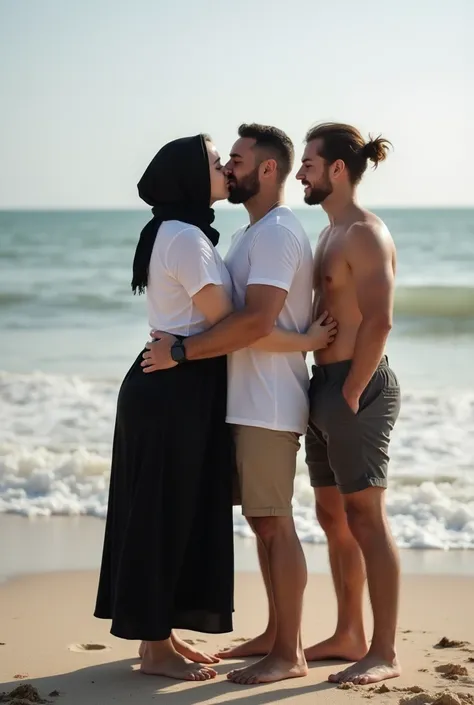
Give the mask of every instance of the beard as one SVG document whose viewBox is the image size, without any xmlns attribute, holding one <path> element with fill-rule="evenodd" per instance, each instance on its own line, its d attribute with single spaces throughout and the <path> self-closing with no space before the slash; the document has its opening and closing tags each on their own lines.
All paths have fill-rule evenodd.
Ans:
<svg viewBox="0 0 474 705">
<path fill-rule="evenodd" d="M 246 202 L 251 198 L 259 193 L 260 189 L 260 185 L 258 177 L 258 166 L 251 173 L 241 178 L 239 182 L 233 177 L 228 177 L 228 186 L 229 192 L 228 201 L 233 204 L 241 204 Z"/>
<path fill-rule="evenodd" d="M 329 176 L 327 172 L 326 172 L 318 185 L 310 188 L 312 189 L 304 196 L 304 200 L 307 205 L 318 205 L 322 204 L 327 197 L 332 194 L 333 188 L 330 182 Z M 311 185 L 307 182 L 303 182 L 304 185 Z"/>
</svg>

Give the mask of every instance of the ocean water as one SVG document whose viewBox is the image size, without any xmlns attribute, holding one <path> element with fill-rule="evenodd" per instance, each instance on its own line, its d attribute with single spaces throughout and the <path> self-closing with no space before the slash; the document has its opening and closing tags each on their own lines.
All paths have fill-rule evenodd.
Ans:
<svg viewBox="0 0 474 705">
<path fill-rule="evenodd" d="M 144 297 L 133 297 L 130 288 L 131 263 L 138 234 L 148 217 L 147 211 L 116 212 L 0 212 L 0 511 L 28 516 L 85 514 L 104 518 L 106 509 L 111 442 L 117 393 L 122 378 L 149 335 Z M 386 495 L 390 522 L 399 547 L 441 549 L 474 548 L 474 210 L 378 210 L 395 236 L 399 258 L 394 325 L 387 353 L 404 389 L 402 411 L 393 437 L 390 488 Z M 294 509 L 299 536 L 306 542 L 324 543 L 323 533 L 315 520 L 312 493 L 301 453 L 296 478 Z M 217 224 L 222 234 L 219 248 L 225 253 L 232 233 L 246 221 L 243 208 L 217 210 Z M 298 212 L 313 243 L 326 221 L 321 210 L 305 208 Z M 244 536 L 250 533 L 244 519 L 235 511 L 235 532 Z"/>
</svg>

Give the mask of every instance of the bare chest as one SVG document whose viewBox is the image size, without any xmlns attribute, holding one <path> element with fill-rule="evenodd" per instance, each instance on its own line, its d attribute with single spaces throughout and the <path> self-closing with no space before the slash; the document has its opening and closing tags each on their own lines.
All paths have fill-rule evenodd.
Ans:
<svg viewBox="0 0 474 705">
<path fill-rule="evenodd" d="M 346 285 L 350 274 L 345 255 L 345 239 L 343 234 L 330 233 L 322 236 L 316 249 L 314 261 L 314 290 L 321 293 L 329 292 Z"/>
</svg>

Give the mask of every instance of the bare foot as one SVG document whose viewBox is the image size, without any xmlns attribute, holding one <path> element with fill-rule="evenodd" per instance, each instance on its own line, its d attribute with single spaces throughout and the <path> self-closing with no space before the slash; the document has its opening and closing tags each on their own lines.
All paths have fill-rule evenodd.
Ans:
<svg viewBox="0 0 474 705">
<path fill-rule="evenodd" d="M 197 650 L 183 640 L 176 634 L 173 631 L 171 638 L 172 643 L 176 651 L 183 656 L 193 662 L 208 664 L 219 663 L 219 658 L 202 651 Z"/>
<path fill-rule="evenodd" d="M 245 668 L 232 670 L 226 677 L 233 682 L 239 684 L 249 684 L 268 683 L 286 679 L 307 676 L 308 670 L 303 654 L 297 663 L 285 661 L 271 654 L 258 661 L 258 662 Z"/>
<path fill-rule="evenodd" d="M 190 681 L 204 681 L 214 678 L 217 674 L 215 670 L 209 667 L 196 664 L 177 653 L 168 653 L 164 659 L 153 661 L 149 656 L 150 650 L 145 651 L 140 670 L 144 674 L 149 675 L 164 676 L 175 679 Z"/>
<path fill-rule="evenodd" d="M 360 661 L 368 653 L 368 645 L 363 635 L 357 638 L 352 635 L 335 635 L 330 638 L 305 649 L 305 656 L 307 661 L 337 660 Z"/>
<path fill-rule="evenodd" d="M 401 670 L 397 660 L 396 659 L 391 662 L 388 662 L 371 655 L 368 655 L 357 663 L 338 673 L 330 675 L 328 680 L 333 683 L 345 683 L 350 682 L 359 685 L 365 685 L 375 683 L 400 676 Z"/>
<path fill-rule="evenodd" d="M 228 647 L 216 653 L 217 656 L 223 659 L 244 658 L 254 656 L 266 656 L 271 651 L 274 642 L 274 638 L 266 632 L 253 639 L 250 639 L 239 645 L 232 647 Z"/>
<path fill-rule="evenodd" d="M 183 656 L 193 662 L 198 663 L 211 664 L 219 662 L 219 658 L 202 651 L 197 650 L 183 640 L 176 634 L 172 631 L 171 638 L 172 644 L 176 651 Z M 146 642 L 142 641 L 139 648 L 139 658 L 143 660 L 146 648 Z"/>
</svg>

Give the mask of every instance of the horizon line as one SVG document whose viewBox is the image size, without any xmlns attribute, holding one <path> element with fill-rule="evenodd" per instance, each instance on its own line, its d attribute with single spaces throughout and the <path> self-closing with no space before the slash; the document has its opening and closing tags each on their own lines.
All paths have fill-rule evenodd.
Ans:
<svg viewBox="0 0 474 705">
<path fill-rule="evenodd" d="M 0 212 L 111 212 L 115 211 L 124 212 L 147 212 L 151 209 L 141 206 L 51 206 L 47 205 L 45 206 L 0 206 Z M 436 210 L 440 211 L 453 210 L 474 210 L 474 204 L 460 205 L 426 205 L 422 204 L 414 205 L 408 205 L 399 204 L 395 205 L 369 205 L 363 206 L 369 210 Z M 302 203 L 296 204 L 288 203 L 281 204 L 294 209 L 309 209 L 315 207 Z M 244 204 L 221 204 L 223 205 L 214 209 L 217 210 L 235 210 L 235 205 L 242 206 Z M 316 208 L 324 210 L 320 206 Z"/>
</svg>

